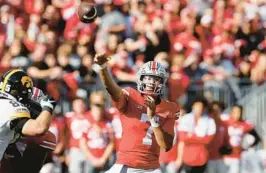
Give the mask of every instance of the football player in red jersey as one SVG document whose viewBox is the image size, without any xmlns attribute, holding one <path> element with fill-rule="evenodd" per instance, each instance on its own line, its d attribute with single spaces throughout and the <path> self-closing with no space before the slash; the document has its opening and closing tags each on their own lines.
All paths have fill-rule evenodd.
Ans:
<svg viewBox="0 0 266 173">
<path fill-rule="evenodd" d="M 160 150 L 165 151 L 169 151 L 172 147 L 174 136 L 174 127 L 175 121 L 179 108 L 176 103 L 166 101 L 161 98 L 168 76 L 165 70 L 158 62 L 150 61 L 144 64 L 139 70 L 137 74 L 137 91 L 134 89 L 129 87 L 121 89 L 112 79 L 107 69 L 107 62 L 111 59 L 104 54 L 99 54 L 94 57 L 94 62 L 99 65 L 100 69 L 99 73 L 102 83 L 110 95 L 114 104 L 122 114 L 121 117 L 123 132 L 116 163 L 107 173 L 122 173 L 139 172 L 160 173 L 161 171 L 159 167 L 159 156 Z"/>
</svg>

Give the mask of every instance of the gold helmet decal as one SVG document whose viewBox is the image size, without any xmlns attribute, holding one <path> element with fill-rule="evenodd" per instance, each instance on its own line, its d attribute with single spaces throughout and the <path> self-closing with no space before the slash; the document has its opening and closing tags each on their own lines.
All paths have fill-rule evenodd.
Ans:
<svg viewBox="0 0 266 173">
<path fill-rule="evenodd" d="M 33 87 L 33 83 L 32 79 L 28 76 L 23 76 L 21 79 L 22 85 L 26 87 L 27 88 L 32 88 Z"/>
</svg>

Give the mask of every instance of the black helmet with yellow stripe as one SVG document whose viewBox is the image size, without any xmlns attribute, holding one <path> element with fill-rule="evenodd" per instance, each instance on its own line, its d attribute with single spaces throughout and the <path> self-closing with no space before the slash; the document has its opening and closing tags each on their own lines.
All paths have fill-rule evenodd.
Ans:
<svg viewBox="0 0 266 173">
<path fill-rule="evenodd" d="M 0 83 L 0 89 L 1 91 L 9 94 L 16 98 L 17 100 L 18 101 L 22 103 L 26 103 L 30 98 L 32 94 L 33 85 L 33 81 L 32 80 L 27 74 L 27 73 L 20 69 L 15 69 L 7 72 L 2 76 Z"/>
</svg>

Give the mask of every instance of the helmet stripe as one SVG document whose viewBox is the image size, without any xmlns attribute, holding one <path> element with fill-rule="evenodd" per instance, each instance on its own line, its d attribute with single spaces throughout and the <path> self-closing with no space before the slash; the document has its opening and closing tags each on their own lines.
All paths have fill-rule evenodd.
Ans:
<svg viewBox="0 0 266 173">
<path fill-rule="evenodd" d="M 154 61 L 152 61 L 152 69 L 151 67 L 152 72 L 155 72 L 156 68 L 156 62 Z"/>
<path fill-rule="evenodd" d="M 7 75 L 4 80 L 3 84 L 2 91 L 5 91 L 6 85 L 8 81 L 9 78 L 15 73 L 19 71 L 23 71 L 20 69 L 15 69 L 17 70 L 13 70 L 9 73 Z"/>
</svg>

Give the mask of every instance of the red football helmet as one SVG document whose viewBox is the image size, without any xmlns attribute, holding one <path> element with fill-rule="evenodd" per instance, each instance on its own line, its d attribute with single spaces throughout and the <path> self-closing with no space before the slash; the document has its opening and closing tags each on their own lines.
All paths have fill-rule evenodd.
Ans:
<svg viewBox="0 0 266 173">
<path fill-rule="evenodd" d="M 168 78 L 168 74 L 161 64 L 155 61 L 150 61 L 146 63 L 139 69 L 139 70 L 137 74 L 137 87 L 138 91 L 144 94 L 155 95 L 157 96 L 162 94 Z M 147 83 L 143 82 L 143 77 L 145 76 L 153 76 L 161 78 L 161 84 L 154 86 L 153 86 L 154 90 L 152 93 L 146 91 L 146 87 L 149 85 L 153 85 L 152 83 Z"/>
</svg>

